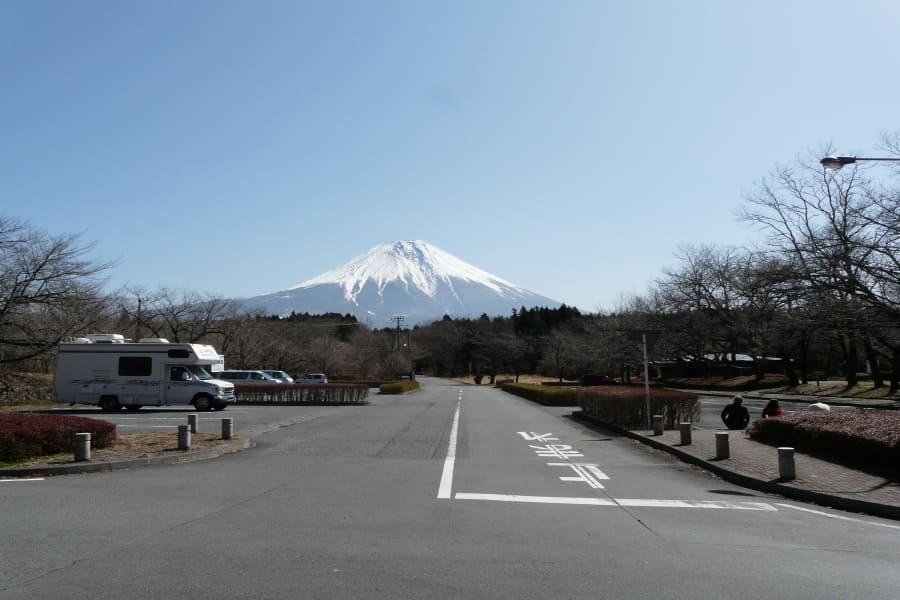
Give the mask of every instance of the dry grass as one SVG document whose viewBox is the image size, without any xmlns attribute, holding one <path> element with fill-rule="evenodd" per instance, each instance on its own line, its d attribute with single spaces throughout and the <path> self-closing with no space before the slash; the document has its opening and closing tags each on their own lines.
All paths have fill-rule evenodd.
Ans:
<svg viewBox="0 0 900 600">
<path fill-rule="evenodd" d="M 113 462 L 138 459 L 185 452 L 178 449 L 178 432 L 153 432 L 142 434 L 119 434 L 115 443 L 109 448 L 91 450 L 91 463 Z M 32 459 L 18 463 L 3 464 L 2 466 L 33 466 L 74 464 L 74 454 L 67 453 L 48 456 L 36 457 Z M 229 443 L 217 434 L 211 433 L 192 433 L 191 438 L 191 451 L 206 449 Z M 240 435 L 234 435 L 232 439 L 240 439 Z"/>
<path fill-rule="evenodd" d="M 557 382 L 558 378 L 529 374 L 521 374 L 518 383 L 540 385 L 544 382 Z M 476 385 L 472 376 L 459 377 L 449 378 L 453 381 L 469 385 Z M 499 374 L 496 377 L 496 381 L 505 380 L 515 381 L 516 374 Z M 482 381 L 482 385 L 488 385 L 490 380 L 489 376 L 485 376 Z M 579 382 L 573 381 L 573 385 Z"/>
</svg>

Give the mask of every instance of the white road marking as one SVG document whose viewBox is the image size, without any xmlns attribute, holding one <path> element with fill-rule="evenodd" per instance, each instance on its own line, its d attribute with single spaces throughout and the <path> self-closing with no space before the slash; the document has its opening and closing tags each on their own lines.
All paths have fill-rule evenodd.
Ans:
<svg viewBox="0 0 900 600">
<path fill-rule="evenodd" d="M 540 446 L 530 445 L 529 447 L 535 450 L 535 453 L 540 457 L 552 457 L 564 459 L 567 459 L 571 457 L 583 457 L 583 454 L 579 450 L 575 449 L 570 445 L 560 444 L 545 444 L 547 445 Z"/>
<path fill-rule="evenodd" d="M 553 433 L 538 434 L 534 432 L 529 432 L 519 431 L 518 434 L 528 441 L 542 441 L 540 442 L 556 441 L 559 439 L 551 434 Z"/>
<path fill-rule="evenodd" d="M 460 500 L 475 500 L 505 502 L 553 504 L 580 505 L 617 507 L 672 508 L 693 508 L 768 511 L 777 511 L 776 507 L 770 504 L 753 502 L 704 501 L 671 500 L 659 499 L 610 499 L 587 497 L 560 497 L 467 493 L 456 493 L 454 498 Z"/>
<path fill-rule="evenodd" d="M 578 463 L 570 463 L 547 463 L 548 466 L 560 466 L 569 467 L 579 475 L 575 476 L 562 476 L 558 478 L 562 481 L 567 481 L 584 482 L 594 489 L 601 489 L 605 487 L 598 480 L 608 480 L 609 478 L 606 474 L 602 472 L 596 464 Z"/>
<path fill-rule="evenodd" d="M 18 478 L 14 479 L 0 479 L 0 483 L 17 482 L 25 482 L 40 481 L 44 481 L 46 478 Z"/>
<path fill-rule="evenodd" d="M 479 500 L 503 502 L 537 503 L 546 504 L 594 505 L 595 506 L 617 506 L 613 500 L 599 498 L 569 497 L 530 496 L 518 495 L 494 494 L 464 493 L 456 493 L 454 498 L 458 500 Z"/>
<path fill-rule="evenodd" d="M 162 429 L 177 429 L 178 425 L 150 425 L 146 426 L 142 425 L 116 424 L 117 428 L 139 428 Z"/>
<path fill-rule="evenodd" d="M 882 527 L 894 529 L 900 529 L 900 526 L 876 522 L 833 514 L 821 511 L 810 509 L 788 504 L 779 504 L 776 506 L 793 509 L 798 511 L 810 513 L 838 520 L 862 523 Z"/>
<path fill-rule="evenodd" d="M 440 499 L 450 499 L 451 495 L 453 474 L 457 444 L 458 426 L 460 413 L 462 392 L 460 391 L 459 398 L 451 429 L 447 454 L 445 460 L 437 498 Z"/>
</svg>

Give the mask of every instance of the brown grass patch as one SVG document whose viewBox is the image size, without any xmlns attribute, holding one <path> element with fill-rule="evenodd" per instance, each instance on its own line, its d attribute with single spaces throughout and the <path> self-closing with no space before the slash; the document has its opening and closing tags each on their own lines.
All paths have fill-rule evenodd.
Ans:
<svg viewBox="0 0 900 600">
<path fill-rule="evenodd" d="M 211 448 L 228 443 L 230 440 L 223 440 L 217 433 L 191 433 L 191 450 L 187 451 L 178 450 L 178 432 L 154 432 L 140 434 L 119 434 L 115 444 L 107 449 L 91 449 L 91 463 L 117 462 L 193 451 Z M 21 463 L 7 464 L 2 466 L 30 466 L 74 464 L 74 454 L 67 454 L 38 457 Z M 233 435 L 232 440 L 239 440 L 241 435 Z"/>
</svg>

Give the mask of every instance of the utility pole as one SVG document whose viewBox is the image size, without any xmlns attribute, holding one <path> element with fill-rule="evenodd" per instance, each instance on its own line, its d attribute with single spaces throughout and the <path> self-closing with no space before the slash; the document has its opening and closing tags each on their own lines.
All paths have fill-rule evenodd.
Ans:
<svg viewBox="0 0 900 600">
<path fill-rule="evenodd" d="M 396 323 L 396 327 L 395 342 L 397 351 L 399 352 L 402 350 L 401 335 L 401 326 L 405 320 L 406 316 L 402 314 L 392 315 L 391 320 Z"/>
</svg>

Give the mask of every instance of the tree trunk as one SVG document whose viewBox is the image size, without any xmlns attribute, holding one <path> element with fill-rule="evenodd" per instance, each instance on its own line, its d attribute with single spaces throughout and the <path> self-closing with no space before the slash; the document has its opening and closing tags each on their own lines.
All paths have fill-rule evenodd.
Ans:
<svg viewBox="0 0 900 600">
<path fill-rule="evenodd" d="M 856 386 L 858 382 L 857 373 L 857 349 L 855 336 L 851 333 L 840 335 L 840 347 L 843 355 L 845 366 L 845 374 L 848 387 L 852 387 Z"/>
<path fill-rule="evenodd" d="M 873 380 L 874 388 L 880 388 L 884 386 L 884 381 L 878 361 L 878 356 L 873 346 L 869 337 L 865 336 L 863 340 L 864 351 L 870 368 Z"/>
<path fill-rule="evenodd" d="M 900 388 L 900 345 L 893 347 L 891 359 L 892 366 L 889 391 L 890 394 L 896 394 Z"/>
</svg>

